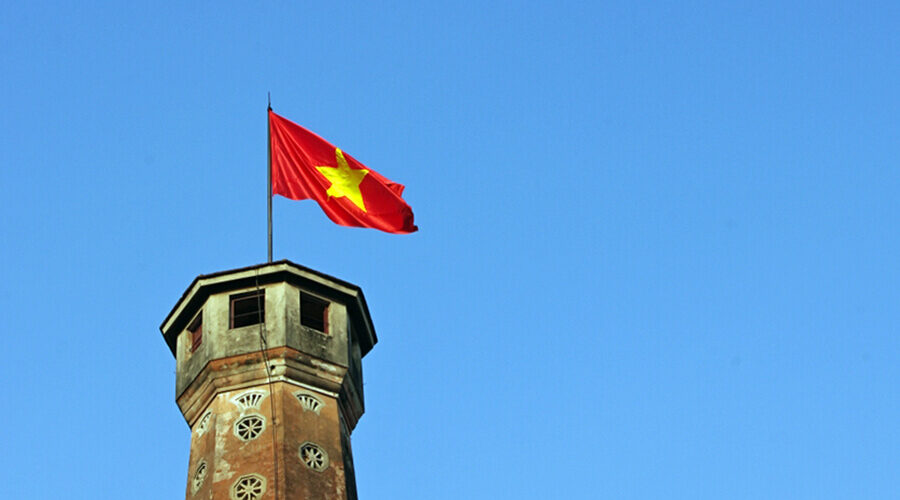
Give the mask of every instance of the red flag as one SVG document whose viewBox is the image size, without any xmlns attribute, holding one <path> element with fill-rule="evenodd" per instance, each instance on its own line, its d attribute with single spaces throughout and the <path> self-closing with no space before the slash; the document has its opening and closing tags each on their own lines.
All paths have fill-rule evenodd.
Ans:
<svg viewBox="0 0 900 500">
<path fill-rule="evenodd" d="M 293 200 L 311 199 L 316 201 L 331 220 L 339 225 L 374 228 L 391 233 L 403 234 L 417 231 L 412 210 L 401 197 L 404 186 L 389 180 L 364 165 L 312 132 L 276 114 L 270 109 L 268 113 L 271 141 L 272 192 Z"/>
</svg>

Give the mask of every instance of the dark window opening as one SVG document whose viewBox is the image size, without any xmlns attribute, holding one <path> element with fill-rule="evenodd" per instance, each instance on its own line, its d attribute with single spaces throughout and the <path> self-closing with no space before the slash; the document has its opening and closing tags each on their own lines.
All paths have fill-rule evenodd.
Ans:
<svg viewBox="0 0 900 500">
<path fill-rule="evenodd" d="M 188 330 L 191 334 L 191 345 L 190 352 L 194 352 L 201 345 L 202 341 L 202 309 L 192 321 L 188 326 Z"/>
<path fill-rule="evenodd" d="M 264 322 L 265 312 L 265 295 L 264 291 L 255 291 L 246 293 L 230 296 L 230 328 L 237 328 Z"/>
<path fill-rule="evenodd" d="M 301 292 L 300 300 L 301 320 L 302 325 L 324 333 L 328 333 L 328 323 L 327 319 L 329 302 L 311 295 Z"/>
</svg>

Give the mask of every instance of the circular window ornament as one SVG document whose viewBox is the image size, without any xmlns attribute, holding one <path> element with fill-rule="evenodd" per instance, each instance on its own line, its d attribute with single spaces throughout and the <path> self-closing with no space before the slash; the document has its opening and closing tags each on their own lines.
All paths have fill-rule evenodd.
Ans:
<svg viewBox="0 0 900 500">
<path fill-rule="evenodd" d="M 204 481 L 207 474 L 208 467 L 206 461 L 201 461 L 198 465 L 196 469 L 193 477 L 191 486 L 192 490 L 192 494 L 196 494 L 202 485 Z"/>
<path fill-rule="evenodd" d="M 260 415 L 249 415 L 236 421 L 234 425 L 234 434 L 243 441 L 249 441 L 255 439 L 262 433 L 265 428 L 265 419 Z"/>
<path fill-rule="evenodd" d="M 251 474 L 240 477 L 234 484 L 231 489 L 231 496 L 232 500 L 256 500 L 261 499 L 266 489 L 266 481 L 263 476 L 256 474 Z"/>
<path fill-rule="evenodd" d="M 299 451 L 300 458 L 307 467 L 318 472 L 324 471 L 328 466 L 329 462 L 327 453 L 322 448 L 315 444 L 310 442 L 306 442 L 301 445 Z"/>
</svg>

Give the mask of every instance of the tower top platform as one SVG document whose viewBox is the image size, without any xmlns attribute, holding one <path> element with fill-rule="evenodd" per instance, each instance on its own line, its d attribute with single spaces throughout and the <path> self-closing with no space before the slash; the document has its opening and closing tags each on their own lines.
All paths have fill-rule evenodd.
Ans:
<svg viewBox="0 0 900 500">
<path fill-rule="evenodd" d="M 319 295 L 346 305 L 349 315 L 353 322 L 353 331 L 363 356 L 368 353 L 377 342 L 377 338 L 365 298 L 360 287 L 342 280 L 287 260 L 279 261 L 197 276 L 187 288 L 160 326 L 160 330 L 171 352 L 175 357 L 178 336 L 186 327 L 211 294 L 215 294 L 275 283 L 286 282 L 314 292 Z"/>
</svg>

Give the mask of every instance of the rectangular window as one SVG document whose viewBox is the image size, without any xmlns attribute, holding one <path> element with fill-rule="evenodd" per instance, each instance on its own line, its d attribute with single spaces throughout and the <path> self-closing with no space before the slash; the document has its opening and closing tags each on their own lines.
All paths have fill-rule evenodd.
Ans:
<svg viewBox="0 0 900 500">
<path fill-rule="evenodd" d="M 230 328 L 236 328 L 265 322 L 265 290 L 259 290 L 230 296 Z"/>
<path fill-rule="evenodd" d="M 195 352 L 202 342 L 202 309 L 196 316 L 192 322 L 188 325 L 188 330 L 191 334 L 191 347 L 190 352 Z"/>
<path fill-rule="evenodd" d="M 302 325 L 324 333 L 328 333 L 328 310 L 329 302 L 314 296 L 301 292 L 300 299 L 301 321 Z"/>
</svg>

